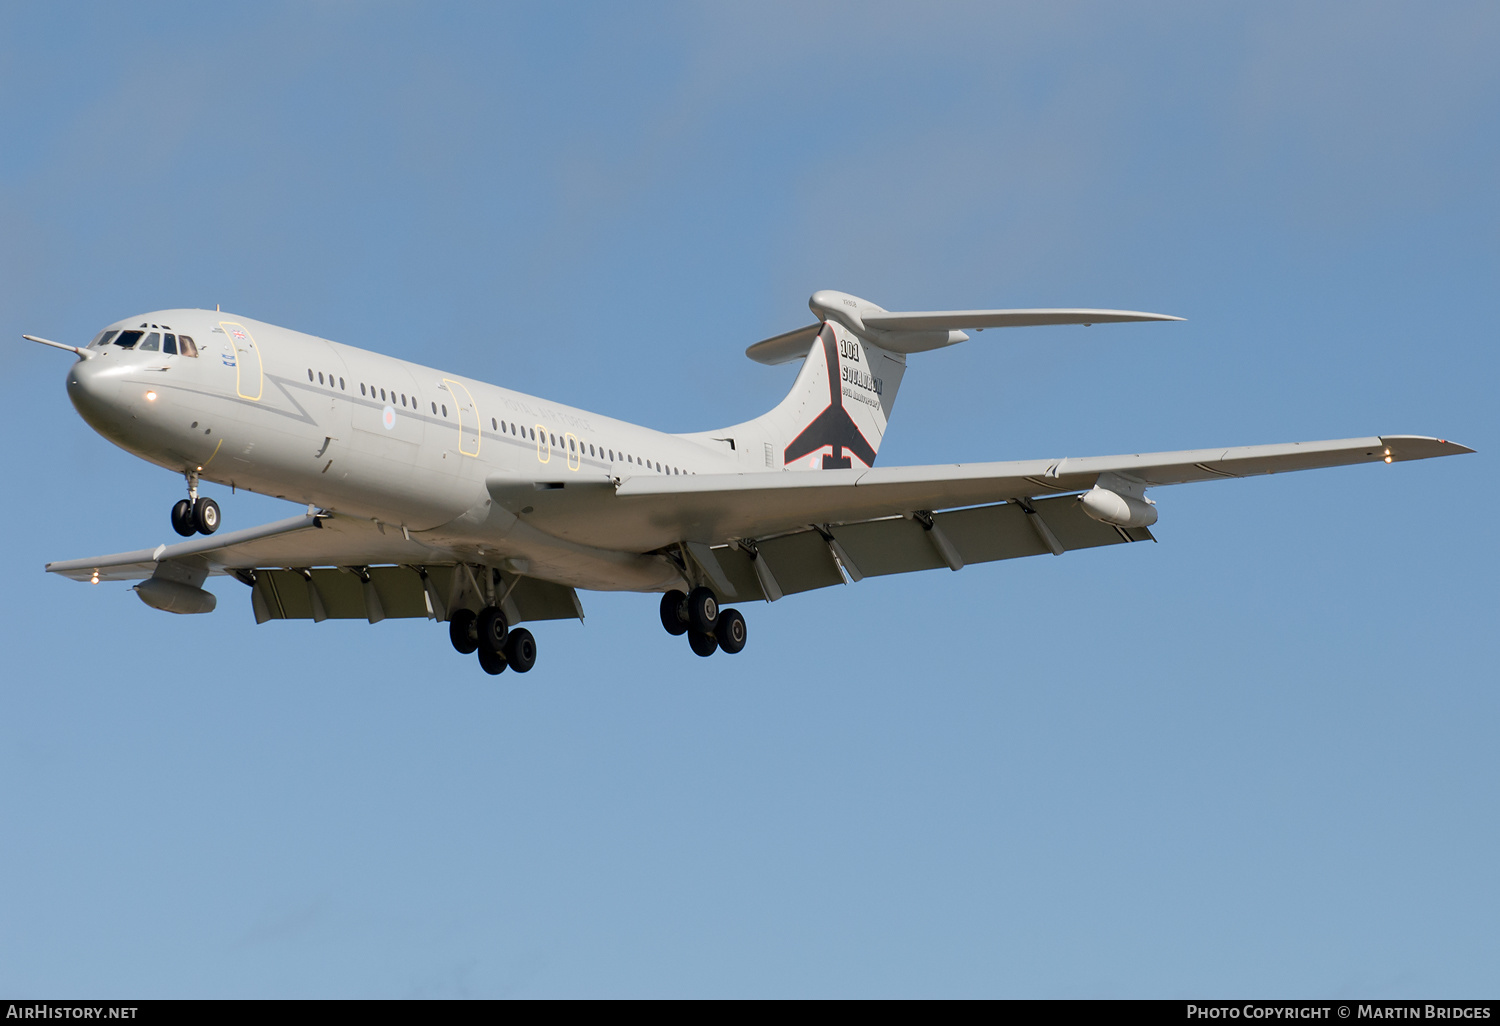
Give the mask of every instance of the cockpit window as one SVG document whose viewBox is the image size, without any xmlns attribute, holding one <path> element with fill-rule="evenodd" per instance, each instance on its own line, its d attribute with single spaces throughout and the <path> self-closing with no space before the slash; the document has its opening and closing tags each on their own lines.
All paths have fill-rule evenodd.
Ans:
<svg viewBox="0 0 1500 1026">
<path fill-rule="evenodd" d="M 144 333 L 138 330 L 131 330 L 121 332 L 114 342 L 115 345 L 125 349 L 133 349 Z"/>
<path fill-rule="evenodd" d="M 198 355 L 194 341 L 190 336 L 180 335 L 178 338 L 180 355 L 187 357 L 196 358 Z"/>
<path fill-rule="evenodd" d="M 159 351 L 160 347 L 161 336 L 159 332 L 154 331 L 147 335 L 144 341 L 139 345 L 139 351 Z"/>
<path fill-rule="evenodd" d="M 99 333 L 88 348 L 102 348 L 110 344 L 111 341 L 118 332 L 117 330 L 110 330 Z"/>
<path fill-rule="evenodd" d="M 168 333 L 163 336 L 163 344 L 162 351 L 167 354 L 177 354 L 176 335 Z"/>
</svg>

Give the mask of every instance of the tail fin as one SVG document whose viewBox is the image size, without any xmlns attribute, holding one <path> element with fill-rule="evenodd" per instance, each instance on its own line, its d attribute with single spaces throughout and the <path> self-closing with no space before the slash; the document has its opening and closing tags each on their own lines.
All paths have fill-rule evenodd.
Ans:
<svg viewBox="0 0 1500 1026">
<path fill-rule="evenodd" d="M 775 409 L 758 419 L 771 446 L 774 467 L 795 470 L 839 469 L 873 466 L 906 368 L 904 355 L 891 353 L 861 339 L 838 322 L 827 320 L 821 325 L 790 393 Z"/>
<path fill-rule="evenodd" d="M 760 362 L 777 364 L 803 359 L 803 364 L 787 397 L 770 412 L 744 424 L 689 436 L 698 441 L 723 443 L 748 465 L 775 470 L 814 470 L 873 466 L 905 371 L 905 356 L 865 339 L 831 306 L 848 302 L 875 312 L 881 308 L 841 293 L 819 292 L 809 304 L 822 321 L 752 346 L 748 355 Z"/>
<path fill-rule="evenodd" d="M 776 470 L 815 470 L 873 466 L 906 368 L 906 355 L 956 344 L 970 337 L 959 327 L 977 328 L 1181 319 L 1162 315 L 1126 311 L 1083 309 L 988 310 L 894 313 L 845 293 L 826 290 L 814 293 L 808 304 L 821 322 L 752 345 L 746 354 L 761 363 L 776 364 L 805 359 L 790 393 L 776 408 L 756 419 L 733 427 L 686 436 L 700 442 L 726 444 L 744 463 Z"/>
</svg>

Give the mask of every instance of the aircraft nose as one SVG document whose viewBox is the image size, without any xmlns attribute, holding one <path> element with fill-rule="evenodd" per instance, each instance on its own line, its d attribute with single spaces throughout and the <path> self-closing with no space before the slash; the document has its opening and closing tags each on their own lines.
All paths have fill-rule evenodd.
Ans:
<svg viewBox="0 0 1500 1026">
<path fill-rule="evenodd" d="M 66 385 L 70 400 L 83 418 L 96 428 L 108 421 L 118 405 L 120 382 L 118 375 L 110 373 L 111 368 L 100 365 L 100 360 L 80 360 L 69 369 Z"/>
</svg>

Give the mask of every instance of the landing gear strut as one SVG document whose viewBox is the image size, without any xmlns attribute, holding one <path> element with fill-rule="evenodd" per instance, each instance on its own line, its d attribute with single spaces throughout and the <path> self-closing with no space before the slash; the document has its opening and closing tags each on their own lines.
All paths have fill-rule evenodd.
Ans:
<svg viewBox="0 0 1500 1026">
<path fill-rule="evenodd" d="M 666 632 L 676 637 L 686 633 L 693 652 L 706 658 L 721 648 L 727 653 L 735 654 L 743 650 L 747 640 L 747 629 L 744 617 L 735 609 L 720 609 L 716 595 L 710 588 L 700 586 L 687 593 L 677 590 L 668 591 L 662 597 L 660 609 L 662 624 Z"/>
<path fill-rule="evenodd" d="M 189 498 L 180 500 L 173 506 L 170 517 L 172 526 L 177 533 L 185 537 L 198 533 L 209 536 L 216 531 L 221 521 L 220 507 L 212 498 L 198 496 L 198 477 L 196 472 L 186 473 L 189 489 Z"/>
</svg>

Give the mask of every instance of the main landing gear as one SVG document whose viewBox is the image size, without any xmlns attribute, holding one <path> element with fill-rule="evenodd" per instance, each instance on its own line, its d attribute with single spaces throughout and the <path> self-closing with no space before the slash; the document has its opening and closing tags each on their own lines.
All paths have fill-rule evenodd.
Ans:
<svg viewBox="0 0 1500 1026">
<path fill-rule="evenodd" d="M 186 475 L 189 487 L 189 498 L 178 501 L 171 509 L 171 525 L 178 534 L 185 537 L 198 533 L 211 536 L 218 528 L 221 521 L 220 507 L 212 498 L 198 496 L 198 474 L 190 472 Z"/>
<path fill-rule="evenodd" d="M 669 591 L 662 596 L 660 611 L 663 628 L 673 636 L 687 635 L 692 651 L 702 657 L 710 656 L 721 647 L 726 653 L 735 654 L 744 649 L 747 639 L 746 621 L 737 609 L 720 609 L 716 595 L 710 588 L 699 586 L 685 594 L 679 590 Z"/>
<path fill-rule="evenodd" d="M 449 621 L 450 640 L 456 650 L 464 655 L 477 653 L 480 666 L 490 675 L 497 675 L 509 668 L 524 674 L 534 666 L 537 655 L 536 643 L 531 633 L 525 628 L 509 629 L 503 611 L 491 605 L 476 613 L 468 609 L 454 610 Z"/>
</svg>

